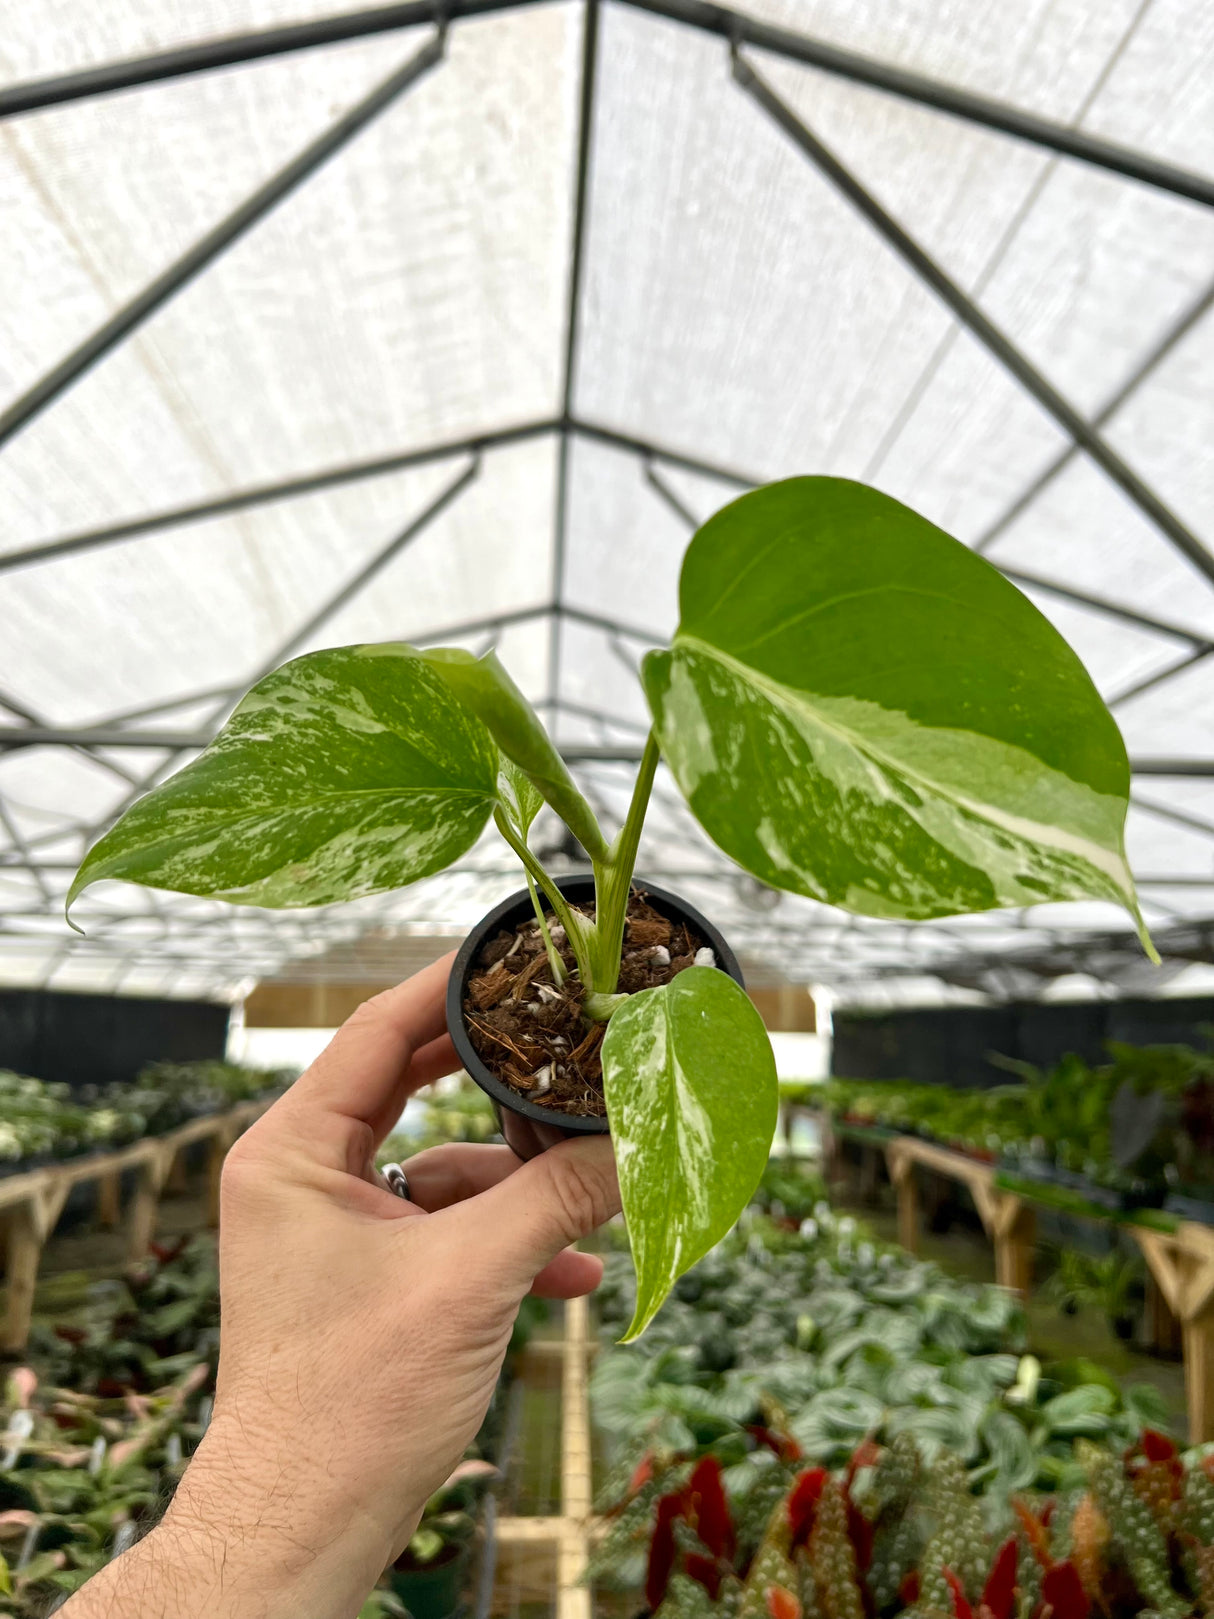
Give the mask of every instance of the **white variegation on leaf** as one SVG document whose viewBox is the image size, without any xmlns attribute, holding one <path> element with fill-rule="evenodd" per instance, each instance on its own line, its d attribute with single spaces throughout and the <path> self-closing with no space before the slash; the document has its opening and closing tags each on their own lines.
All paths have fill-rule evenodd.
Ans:
<svg viewBox="0 0 1214 1619">
<path fill-rule="evenodd" d="M 323 650 L 294 660 L 260 681 L 240 703 L 219 735 L 199 758 L 133 806 L 91 850 L 72 883 L 68 905 L 92 882 L 110 877 L 245 904 L 287 908 L 312 906 L 395 889 L 441 870 L 468 850 L 482 831 L 497 800 L 498 752 L 485 726 L 464 708 L 433 669 L 408 647 L 390 644 Z"/>
<path fill-rule="evenodd" d="M 724 971 L 692 966 L 661 987 L 632 994 L 611 1020 L 602 1048 L 603 1077 L 623 1204 L 637 1276 L 636 1314 L 623 1341 L 639 1337 L 678 1279 L 729 1231 L 755 1190 L 767 1161 L 778 1113 L 777 1076 L 770 1041 L 757 1010 L 741 988 Z"/>
<path fill-rule="evenodd" d="M 1079 660 L 1046 618 L 990 564 L 897 501 L 838 478 L 798 478 L 747 494 L 711 518 L 691 541 L 680 578 L 680 625 L 670 650 L 647 654 L 642 676 L 665 758 L 701 824 L 718 845 L 760 880 L 849 910 L 882 917 L 919 919 L 1050 901 L 1098 898 L 1121 904 L 1142 924 L 1122 842 L 1130 771 L 1117 727 Z"/>
<path fill-rule="evenodd" d="M 531 826 L 544 802 L 543 797 L 527 775 L 510 758 L 501 755 L 498 778 L 498 794 L 501 810 L 519 837 L 526 840 Z"/>
</svg>

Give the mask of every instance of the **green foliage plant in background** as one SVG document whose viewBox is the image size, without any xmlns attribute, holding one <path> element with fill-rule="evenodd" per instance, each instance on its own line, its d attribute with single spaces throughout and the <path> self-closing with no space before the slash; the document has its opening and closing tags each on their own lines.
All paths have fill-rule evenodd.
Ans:
<svg viewBox="0 0 1214 1619">
<path fill-rule="evenodd" d="M 805 1088 L 799 1099 L 828 1111 L 840 1124 L 918 1134 L 987 1161 L 998 1162 L 1009 1172 L 1040 1177 L 1047 1168 L 1058 1182 L 1092 1197 L 1099 1189 L 1117 1195 L 1106 1202 L 1127 1208 L 1158 1206 L 1175 1185 L 1214 1199 L 1214 1055 L 1184 1044 L 1133 1046 L 1115 1041 L 1108 1044 L 1109 1061 L 1093 1066 L 1072 1052 L 1048 1070 L 992 1054 L 990 1061 L 1016 1074 L 1018 1083 L 980 1088 L 903 1081 L 837 1079 Z"/>
<path fill-rule="evenodd" d="M 295 1075 L 287 1070 L 259 1070 L 218 1061 L 149 1064 L 130 1082 L 85 1088 L 75 1097 L 67 1086 L 0 1069 L 0 1174 L 125 1145 L 145 1136 L 164 1134 L 194 1118 L 223 1111 L 245 1101 L 267 1097 L 284 1088 Z"/>
<path fill-rule="evenodd" d="M 762 1024 L 747 997 L 722 971 L 693 965 L 662 986 L 625 997 L 616 991 L 630 885 L 655 772 L 663 758 L 701 827 L 722 850 L 763 883 L 865 915 L 913 920 L 1048 901 L 1100 898 L 1139 913 L 1122 843 L 1130 774 L 1121 736 L 1080 661 L 1048 622 L 991 564 L 891 498 L 847 480 L 807 476 L 760 488 L 723 508 L 694 535 L 681 566 L 679 624 L 670 646 L 647 654 L 640 676 L 653 721 L 624 826 L 607 836 L 538 718 L 495 655 L 394 644 L 331 649 L 302 656 L 258 682 L 202 756 L 133 806 L 86 856 L 68 899 L 105 877 L 257 906 L 308 907 L 392 890 L 439 872 L 465 855 L 491 819 L 566 932 L 586 1020 L 611 1021 L 602 1048 L 604 1090 L 640 1286 L 628 1338 L 641 1333 L 674 1281 L 728 1231 L 762 1174 L 776 1119 L 776 1073 Z M 588 853 L 597 889 L 594 920 L 569 905 L 527 843 L 530 826 L 546 801 Z"/>
</svg>

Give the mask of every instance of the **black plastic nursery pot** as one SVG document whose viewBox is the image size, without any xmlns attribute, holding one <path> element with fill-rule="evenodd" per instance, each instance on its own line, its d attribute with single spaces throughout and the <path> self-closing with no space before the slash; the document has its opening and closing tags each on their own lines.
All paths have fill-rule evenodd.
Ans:
<svg viewBox="0 0 1214 1619">
<path fill-rule="evenodd" d="M 424 1567 L 393 1567 L 390 1578 L 390 1585 L 395 1595 L 404 1603 L 413 1619 L 452 1619 L 459 1614 L 469 1562 L 468 1548 L 463 1545 L 452 1545 L 447 1547 L 435 1562 Z"/>
<path fill-rule="evenodd" d="M 463 1001 L 482 949 L 499 931 L 510 931 L 535 915 L 529 892 L 525 888 L 500 903 L 471 930 L 457 954 L 448 983 L 446 1007 L 448 1029 L 461 1062 L 473 1081 L 491 1097 L 504 1140 L 520 1158 L 529 1159 L 567 1139 L 609 1133 L 607 1118 L 557 1114 L 512 1089 L 489 1070 L 473 1047 L 463 1018 Z M 661 915 L 675 924 L 685 923 L 713 949 L 717 965 L 745 988 L 738 960 L 720 933 L 699 911 L 675 894 L 640 879 L 634 879 L 632 888 Z M 575 906 L 595 903 L 594 878 L 588 874 L 555 878 L 555 887 Z"/>
</svg>

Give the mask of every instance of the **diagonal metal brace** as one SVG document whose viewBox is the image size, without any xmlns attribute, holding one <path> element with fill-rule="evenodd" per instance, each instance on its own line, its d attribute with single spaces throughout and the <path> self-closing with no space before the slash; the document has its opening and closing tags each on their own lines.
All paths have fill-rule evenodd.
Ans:
<svg viewBox="0 0 1214 1619">
<path fill-rule="evenodd" d="M 1214 581 L 1214 557 L 1160 497 L 1133 471 L 1092 424 L 1056 390 L 1024 354 L 982 311 L 783 101 L 735 47 L 731 51 L 734 79 L 879 233 L 887 243 L 1072 439 L 1111 479 L 1184 557 L 1209 580 Z"/>
<path fill-rule="evenodd" d="M 175 262 L 40 379 L 0 415 L 0 443 L 1 447 L 213 262 L 443 58 L 447 33 L 441 19 L 438 32 L 422 49 L 274 175 Z"/>
</svg>

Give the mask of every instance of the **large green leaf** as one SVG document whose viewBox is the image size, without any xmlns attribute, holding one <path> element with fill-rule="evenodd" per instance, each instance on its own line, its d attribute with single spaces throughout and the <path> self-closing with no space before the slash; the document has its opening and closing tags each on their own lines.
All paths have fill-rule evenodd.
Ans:
<svg viewBox="0 0 1214 1619">
<path fill-rule="evenodd" d="M 741 988 L 719 969 L 689 967 L 668 984 L 632 995 L 612 1018 L 602 1047 L 604 1083 L 623 1204 L 638 1279 L 634 1318 L 623 1341 L 637 1338 L 659 1308 L 674 1282 L 726 1234 L 753 1193 L 766 1165 L 778 1111 L 777 1078 L 771 1047 L 760 1016 Z"/>
<path fill-rule="evenodd" d="M 1139 915 L 1122 842 L 1130 773 L 1120 733 L 1077 656 L 1031 603 L 982 558 L 888 496 L 850 481 L 807 476 L 768 486 L 734 501 L 706 523 L 691 541 L 680 578 L 680 625 L 671 649 L 646 655 L 643 680 L 665 758 L 701 824 L 722 849 L 764 882 L 868 915 L 914 919 L 1087 896 L 1119 902 Z"/>
<path fill-rule="evenodd" d="M 135 804 L 91 850 L 72 883 L 68 904 L 90 883 L 110 877 L 238 903 L 286 908 L 318 905 L 393 889 L 441 870 L 469 849 L 487 822 L 497 795 L 498 751 L 484 726 L 464 708 L 433 669 L 406 645 L 388 644 L 325 650 L 293 660 L 258 683 L 241 702 L 218 737 L 194 762 Z"/>
</svg>

